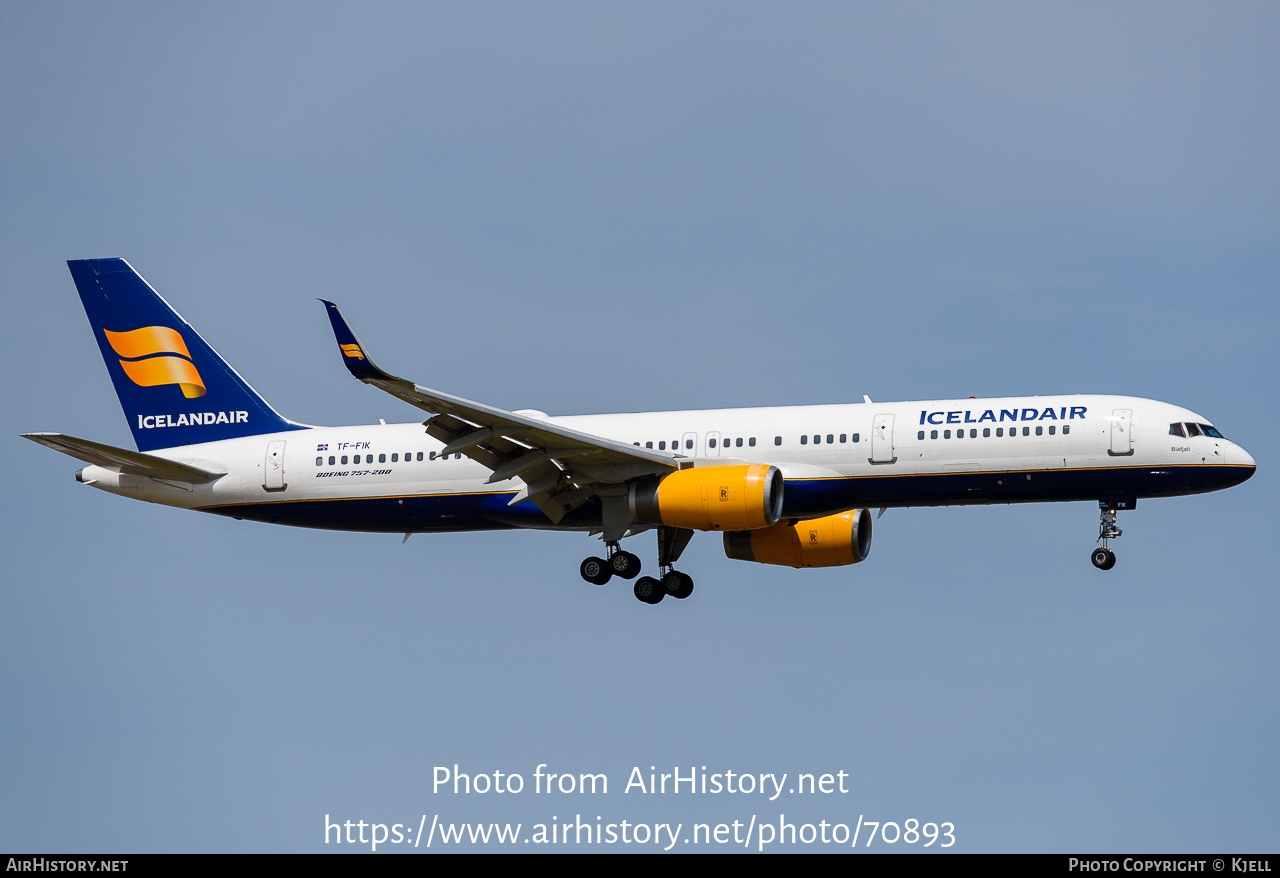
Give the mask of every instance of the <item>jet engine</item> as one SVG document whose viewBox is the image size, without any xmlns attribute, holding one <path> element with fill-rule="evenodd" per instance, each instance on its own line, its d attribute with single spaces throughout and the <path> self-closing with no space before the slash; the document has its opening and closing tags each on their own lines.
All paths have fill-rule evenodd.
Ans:
<svg viewBox="0 0 1280 878">
<path fill-rule="evenodd" d="M 642 480 L 631 485 L 628 498 L 632 519 L 639 522 L 699 530 L 746 531 L 773 526 L 779 519 L 782 511 L 784 478 L 776 467 L 762 464 L 695 467 L 675 471 L 663 477 Z"/>
<path fill-rule="evenodd" d="M 811 520 L 778 523 L 762 529 L 724 533 L 724 551 L 729 558 L 799 568 L 844 566 L 865 560 L 869 553 L 872 536 L 872 517 L 867 509 L 859 509 Z"/>
</svg>

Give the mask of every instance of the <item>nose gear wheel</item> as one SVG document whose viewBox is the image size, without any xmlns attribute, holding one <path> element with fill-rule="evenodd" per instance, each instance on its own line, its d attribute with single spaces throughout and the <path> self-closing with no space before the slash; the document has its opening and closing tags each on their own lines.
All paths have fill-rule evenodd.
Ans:
<svg viewBox="0 0 1280 878">
<path fill-rule="evenodd" d="M 1100 570 L 1110 570 L 1116 565 L 1116 555 L 1108 546 L 1109 540 L 1118 538 L 1123 534 L 1117 523 L 1117 509 L 1109 502 L 1105 500 L 1099 502 L 1100 510 L 1100 524 L 1097 548 L 1091 552 L 1091 563 Z"/>
</svg>

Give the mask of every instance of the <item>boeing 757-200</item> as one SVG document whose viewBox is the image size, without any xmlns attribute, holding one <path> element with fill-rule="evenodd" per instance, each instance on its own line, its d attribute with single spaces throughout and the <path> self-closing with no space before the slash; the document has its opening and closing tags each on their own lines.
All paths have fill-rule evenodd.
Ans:
<svg viewBox="0 0 1280 878">
<path fill-rule="evenodd" d="M 1133 509 L 1138 499 L 1209 492 L 1239 484 L 1254 474 L 1255 460 L 1201 415 L 1168 403 L 1122 396 L 1081 395 L 844 404 L 553 417 L 534 410 L 507 411 L 418 385 L 379 369 L 333 303 L 324 301 L 342 359 L 351 375 L 429 414 L 424 422 L 319 428 L 291 421 L 277 413 L 123 258 L 69 261 L 68 265 L 138 448 L 134 451 L 52 432 L 24 436 L 89 464 L 75 473 L 81 483 L 136 499 L 256 521 L 335 530 L 404 533 L 523 528 L 578 531 L 601 536 L 606 551 L 581 562 L 581 578 L 600 586 L 615 577 L 634 581 L 634 595 L 647 604 L 691 595 L 694 579 L 673 567 L 695 531 L 718 532 L 730 559 L 798 567 L 846 566 L 866 560 L 871 546 L 873 508 L 1060 501 L 1098 501 L 1102 520 L 1091 562 L 1104 571 L 1114 566 L 1118 511 Z M 623 539 L 649 530 L 656 531 L 658 577 L 640 576 L 641 559 L 620 546 Z"/>
</svg>

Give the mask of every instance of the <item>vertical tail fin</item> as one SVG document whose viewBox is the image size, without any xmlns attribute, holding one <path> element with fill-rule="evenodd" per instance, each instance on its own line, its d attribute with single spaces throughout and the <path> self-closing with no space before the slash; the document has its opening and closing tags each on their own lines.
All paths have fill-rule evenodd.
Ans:
<svg viewBox="0 0 1280 878">
<path fill-rule="evenodd" d="M 307 428 L 282 417 L 225 362 L 173 308 L 123 259 L 68 260 L 68 265 L 139 451 L 144 451 L 238 437 Z"/>
</svg>

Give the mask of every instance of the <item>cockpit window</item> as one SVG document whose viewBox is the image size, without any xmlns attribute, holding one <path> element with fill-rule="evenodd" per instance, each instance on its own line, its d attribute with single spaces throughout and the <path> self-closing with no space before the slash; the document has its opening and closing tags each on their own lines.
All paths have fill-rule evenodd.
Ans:
<svg viewBox="0 0 1280 878">
<path fill-rule="evenodd" d="M 1198 424 L 1200 430 L 1207 436 L 1214 438 L 1223 439 L 1225 438 L 1217 429 L 1210 425 L 1204 424 Z"/>
<path fill-rule="evenodd" d="M 1181 423 L 1174 423 L 1170 425 L 1169 434 L 1185 438 L 1186 434 L 1184 427 Z"/>
<path fill-rule="evenodd" d="M 1201 436 L 1201 431 L 1197 425 L 1193 423 L 1187 423 L 1186 426 L 1189 437 Z"/>
</svg>

